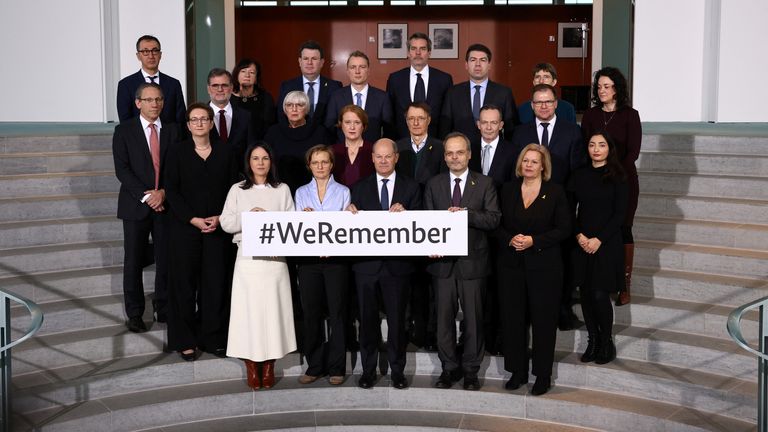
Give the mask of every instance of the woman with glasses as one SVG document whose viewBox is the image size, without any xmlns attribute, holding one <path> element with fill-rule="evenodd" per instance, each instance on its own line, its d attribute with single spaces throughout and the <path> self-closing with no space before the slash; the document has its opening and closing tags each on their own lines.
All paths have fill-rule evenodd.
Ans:
<svg viewBox="0 0 768 432">
<path fill-rule="evenodd" d="M 349 285 L 349 268 L 344 259 L 337 257 L 308 257 L 299 259 L 298 276 L 304 320 L 304 339 L 303 348 L 307 361 L 307 371 L 299 379 L 300 384 L 309 384 L 326 375 L 330 375 L 329 381 L 330 385 L 340 385 L 344 382 L 346 362 L 345 331 Z M 334 162 L 334 155 L 330 148 L 324 145 L 318 145 L 309 149 L 306 154 L 307 169 L 312 173 L 312 180 L 297 190 L 295 200 L 297 211 L 344 211 L 350 203 L 350 192 L 348 188 L 336 182 L 332 173 Z M 325 343 L 323 334 L 326 311 L 329 324 L 329 335 Z"/>
<path fill-rule="evenodd" d="M 170 151 L 166 171 L 166 191 L 170 214 L 170 243 L 176 252 L 170 254 L 169 288 L 168 347 L 178 352 L 185 361 L 196 360 L 200 349 L 223 358 L 226 353 L 232 259 L 231 247 L 232 237 L 220 228 L 220 216 L 228 191 L 237 178 L 237 172 L 232 153 L 224 147 L 211 145 L 209 133 L 213 125 L 213 112 L 208 104 L 194 103 L 187 110 L 187 126 L 191 137 L 177 144 L 176 148 Z"/>
<path fill-rule="evenodd" d="M 254 139 L 263 139 L 268 128 L 275 123 L 274 99 L 261 85 L 261 64 L 251 59 L 245 58 L 240 61 L 232 71 L 233 81 L 233 94 L 231 100 L 232 106 L 243 108 L 251 113 L 251 126 Z"/>
<path fill-rule="evenodd" d="M 368 116 L 363 109 L 355 105 L 347 105 L 340 110 L 338 121 L 338 125 L 344 136 L 344 142 L 335 144 L 332 149 L 337 163 L 334 167 L 333 174 L 338 181 L 350 188 L 361 179 L 373 174 L 374 168 L 372 157 L 372 149 L 373 143 L 364 140 L 363 133 L 368 125 Z"/>
<path fill-rule="evenodd" d="M 584 113 L 581 126 L 585 145 L 594 134 L 604 131 L 609 134 L 615 142 L 619 160 L 625 172 L 629 189 L 629 199 L 622 230 L 622 236 L 624 247 L 624 284 L 615 304 L 619 306 L 630 303 L 630 289 L 634 252 L 634 241 L 632 233 L 632 226 L 638 202 L 639 192 L 638 174 L 635 163 L 640 154 L 642 133 L 641 124 L 638 111 L 631 107 L 629 94 L 626 80 L 618 68 L 606 67 L 595 73 L 592 91 L 592 102 L 594 106 Z"/>
</svg>

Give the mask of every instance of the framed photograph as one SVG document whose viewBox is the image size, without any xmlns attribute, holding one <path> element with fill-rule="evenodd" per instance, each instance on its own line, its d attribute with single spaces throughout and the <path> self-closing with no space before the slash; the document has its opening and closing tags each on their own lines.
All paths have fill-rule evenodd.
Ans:
<svg viewBox="0 0 768 432">
<path fill-rule="evenodd" d="M 579 58 L 587 56 L 588 42 L 585 31 L 587 27 L 587 23 L 574 23 L 558 23 L 558 44 L 557 57 L 562 58 Z"/>
<path fill-rule="evenodd" d="M 429 36 L 432 42 L 432 47 L 431 58 L 438 59 L 458 59 L 459 23 L 434 23 L 428 25 Z"/>
<path fill-rule="evenodd" d="M 395 23 L 383 24 L 378 24 L 378 59 L 403 59 L 407 58 L 407 51 L 408 25 L 404 23 L 402 24 Z"/>
</svg>

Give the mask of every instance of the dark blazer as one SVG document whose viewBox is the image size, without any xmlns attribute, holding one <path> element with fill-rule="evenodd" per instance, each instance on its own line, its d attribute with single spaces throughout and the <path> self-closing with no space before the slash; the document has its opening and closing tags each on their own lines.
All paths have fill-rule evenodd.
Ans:
<svg viewBox="0 0 768 432">
<path fill-rule="evenodd" d="M 472 83 L 466 81 L 452 87 L 446 94 L 442 109 L 440 113 L 440 129 L 439 136 L 443 137 L 454 130 L 469 136 L 471 143 L 480 139 L 480 133 L 472 112 L 472 96 L 470 91 Z M 516 104 L 510 88 L 489 80 L 486 90 L 483 105 L 494 105 L 501 109 L 504 126 L 503 136 L 510 137 L 514 128 L 519 122 Z"/>
<path fill-rule="evenodd" d="M 342 82 L 333 80 L 323 76 L 319 76 L 320 85 L 317 104 L 316 104 L 312 119 L 316 124 L 323 125 L 326 117 L 327 106 L 330 100 L 331 94 L 342 87 Z M 287 94 L 292 91 L 304 91 L 303 84 L 303 77 L 300 75 L 292 79 L 286 80 L 281 83 L 280 87 L 278 100 L 276 106 L 277 118 L 286 118 L 283 108 L 283 102 Z"/>
<path fill-rule="evenodd" d="M 147 140 L 138 116 L 120 123 L 116 126 L 113 137 L 113 155 L 116 175 L 120 183 L 118 202 L 117 217 L 124 220 L 141 220 L 149 216 L 152 210 L 147 204 L 140 202 L 146 190 L 155 189 L 155 173 Z M 159 188 L 164 188 L 164 171 L 169 147 L 177 140 L 178 132 L 177 125 L 163 123 L 159 133 L 160 143 L 161 171 L 159 179 Z"/>
<path fill-rule="evenodd" d="M 410 66 L 392 73 L 388 78 L 386 89 L 392 104 L 394 115 L 394 128 L 388 135 L 395 140 L 409 136 L 405 115 L 408 106 L 412 101 L 410 91 Z M 430 106 L 432 121 L 429 127 L 429 134 L 438 137 L 440 115 L 445 94 L 453 84 L 452 76 L 436 68 L 429 66 L 429 81 L 426 91 L 426 103 Z"/>
<path fill-rule="evenodd" d="M 575 108 L 571 103 L 563 99 L 558 99 L 558 104 L 555 113 L 557 118 L 566 120 L 573 123 L 577 123 L 577 120 Z M 518 106 L 518 113 L 521 124 L 529 123 L 535 121 L 535 115 L 531 105 L 531 99 Z"/>
<path fill-rule="evenodd" d="M 492 177 L 494 185 L 498 190 L 505 183 L 511 180 L 515 175 L 516 160 L 519 153 L 513 143 L 500 138 L 487 176 Z M 471 147 L 472 157 L 469 164 L 470 169 L 478 172 L 482 172 L 482 138 L 471 143 Z"/>
<path fill-rule="evenodd" d="M 558 118 L 553 129 L 550 133 L 548 148 L 550 152 L 552 161 L 552 174 L 550 180 L 561 185 L 565 184 L 570 173 L 585 163 L 585 147 L 582 140 L 581 131 L 578 125 Z M 539 143 L 535 122 L 521 125 L 516 129 L 512 140 L 515 147 L 516 158 L 525 146 L 531 143 Z"/>
<path fill-rule="evenodd" d="M 364 109 L 368 117 L 368 126 L 363 135 L 365 141 L 375 142 L 383 136 L 383 128 L 388 127 L 392 122 L 392 107 L 389 98 L 385 92 L 369 85 L 367 96 Z M 331 94 L 327 109 L 324 125 L 326 129 L 337 137 L 338 142 L 344 142 L 344 135 L 340 128 L 337 127 L 339 114 L 344 106 L 354 104 L 351 86 L 346 86 Z"/>
<path fill-rule="evenodd" d="M 403 276 L 412 273 L 415 267 L 412 260 L 395 257 L 378 258 L 366 257 L 352 265 L 353 271 L 363 274 L 376 275 L 385 266 L 391 275 Z M 351 195 L 351 201 L 359 210 L 382 211 L 379 196 L 379 191 L 376 174 L 374 174 L 357 182 L 352 188 Z M 422 198 L 421 189 L 418 183 L 408 177 L 398 174 L 396 176 L 391 203 L 401 203 L 406 210 L 420 210 L 422 206 Z"/>
<path fill-rule="evenodd" d="M 238 169 L 242 172 L 244 161 L 244 153 L 248 143 L 254 139 L 252 130 L 251 113 L 245 109 L 232 105 L 233 112 L 231 125 L 226 142 L 222 143 L 219 136 L 218 124 L 214 125 L 210 132 L 211 143 L 215 146 L 223 144 L 229 147 L 237 164 Z"/>
<path fill-rule="evenodd" d="M 186 107 L 180 82 L 176 79 L 159 71 L 159 83 L 163 93 L 164 105 L 160 117 L 163 126 L 172 123 L 177 123 L 182 124 L 186 123 Z M 119 81 L 117 92 L 117 109 L 120 122 L 139 116 L 139 111 L 135 103 L 135 93 L 139 86 L 146 82 L 141 70 L 135 73 L 125 77 Z"/>
<path fill-rule="evenodd" d="M 496 229 L 501 218 L 496 191 L 492 179 L 479 173 L 470 171 L 467 178 L 467 182 L 461 199 L 460 206 L 466 208 L 468 212 L 468 255 L 460 257 L 444 257 L 431 261 L 426 270 L 432 275 L 439 278 L 445 278 L 451 275 L 455 265 L 459 266 L 457 274 L 460 274 L 462 279 L 477 279 L 487 276 L 491 273 L 491 265 L 489 257 L 489 250 L 488 233 Z M 424 195 L 424 209 L 429 210 L 446 210 L 451 206 L 452 196 L 450 174 L 446 172 L 433 177 L 427 184 Z"/>
<path fill-rule="evenodd" d="M 398 141 L 397 142 L 399 157 L 397 164 L 398 173 L 402 173 L 416 180 L 423 188 L 429 179 L 441 172 L 446 172 L 448 169 L 444 157 L 444 148 L 441 141 L 430 136 L 427 137 L 427 141 L 424 148 L 419 152 L 422 153 L 417 165 L 416 154 L 413 149 L 410 136 L 409 136 Z"/>
</svg>

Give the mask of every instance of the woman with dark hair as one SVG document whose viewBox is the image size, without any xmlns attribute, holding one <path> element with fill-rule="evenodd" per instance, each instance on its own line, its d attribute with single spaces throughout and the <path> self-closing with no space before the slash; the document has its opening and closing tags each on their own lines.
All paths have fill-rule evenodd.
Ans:
<svg viewBox="0 0 768 432">
<path fill-rule="evenodd" d="M 627 208 L 621 230 L 624 247 L 624 283 L 615 305 L 620 306 L 630 302 L 630 289 L 634 252 L 634 242 L 632 232 L 632 227 L 639 196 L 639 187 L 637 170 L 635 164 L 640 154 L 642 133 L 641 124 L 638 112 L 631 107 L 626 79 L 618 69 L 613 67 L 606 67 L 596 72 L 592 89 L 592 102 L 594 106 L 584 113 L 581 125 L 585 145 L 592 136 L 600 132 L 607 132 L 615 142 L 617 155 L 626 175 L 629 191 Z"/>
<path fill-rule="evenodd" d="M 233 93 L 230 100 L 233 106 L 243 108 L 251 113 L 251 125 L 253 134 L 256 139 L 262 140 L 268 128 L 276 122 L 274 100 L 269 92 L 262 87 L 261 80 L 261 64 L 251 59 L 241 59 L 232 71 L 233 83 Z"/>
<path fill-rule="evenodd" d="M 532 372 L 537 377 L 530 393 L 536 397 L 550 391 L 558 320 L 563 282 L 563 267 L 560 245 L 570 234 L 570 216 L 566 196 L 560 185 L 550 181 L 552 169 L 549 151 L 539 144 L 528 144 L 521 152 L 517 160 L 516 171 L 517 179 L 504 184 L 499 195 L 502 221 L 495 235 L 498 241 L 498 287 L 502 321 L 504 368 L 513 374 L 504 387 L 514 391 L 528 382 L 528 327 L 531 326 Z"/>
<path fill-rule="evenodd" d="M 363 133 L 368 127 L 368 116 L 363 109 L 355 105 L 347 105 L 339 112 L 338 126 L 344 135 L 344 142 L 333 145 L 333 151 L 337 163 L 334 167 L 334 176 L 341 183 L 351 188 L 358 181 L 371 175 L 375 171 L 372 159 L 372 151 L 373 143 L 364 140 Z"/>
<path fill-rule="evenodd" d="M 613 311 L 609 294 L 619 290 L 624 281 L 621 227 L 625 219 L 628 191 L 623 168 L 618 158 L 616 144 L 606 132 L 591 136 L 588 145 L 588 153 L 592 163 L 575 171 L 569 180 L 568 189 L 572 209 L 576 210 L 574 230 L 578 246 L 573 252 L 572 258 L 574 285 L 580 287 L 582 312 L 588 333 L 588 346 L 581 358 L 582 362 L 608 363 L 616 358 L 616 349 L 612 339 Z"/>
<path fill-rule="evenodd" d="M 280 211 L 294 211 L 294 203 L 287 185 L 279 182 L 271 148 L 264 141 L 257 141 L 247 146 L 245 165 L 246 180 L 231 186 L 220 219 L 221 226 L 227 232 L 234 234 L 233 242 L 239 245 L 232 283 L 231 309 L 227 349 L 227 356 L 244 359 L 246 367 L 248 385 L 254 389 L 272 387 L 275 382 L 274 367 L 275 359 L 281 358 L 296 349 L 292 301 L 288 269 L 284 257 L 259 257 L 243 256 L 240 246 L 242 231 L 241 212 Z"/>
<path fill-rule="evenodd" d="M 344 259 L 337 257 L 308 257 L 299 259 L 298 276 L 304 322 L 304 339 L 303 348 L 307 361 L 307 371 L 299 379 L 300 384 L 310 384 L 328 373 L 330 385 L 340 385 L 344 382 L 346 362 L 345 331 L 349 285 L 349 268 Z M 312 181 L 297 190 L 295 198 L 297 211 L 343 211 L 348 207 L 351 201 L 349 189 L 335 181 L 332 172 L 335 159 L 330 148 L 324 145 L 317 145 L 308 150 L 306 156 L 306 167 L 312 174 Z M 325 343 L 323 333 L 325 316 L 327 312 L 330 333 Z"/>
<path fill-rule="evenodd" d="M 168 345 L 170 349 L 178 351 L 185 362 L 197 359 L 198 348 L 223 358 L 226 352 L 231 274 L 231 244 L 232 236 L 223 231 L 219 225 L 220 216 L 228 190 L 237 178 L 237 171 L 231 152 L 220 146 L 212 147 L 209 136 L 212 126 L 213 112 L 208 104 L 194 103 L 186 111 L 187 127 L 191 135 L 188 139 L 178 143 L 170 155 L 166 169 L 166 193 L 171 217 L 169 227 L 170 242 L 178 252 L 170 254 L 169 288 Z"/>
</svg>

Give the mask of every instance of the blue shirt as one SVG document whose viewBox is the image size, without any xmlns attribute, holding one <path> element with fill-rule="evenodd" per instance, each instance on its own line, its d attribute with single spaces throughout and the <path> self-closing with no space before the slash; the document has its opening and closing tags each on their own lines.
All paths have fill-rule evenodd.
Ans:
<svg viewBox="0 0 768 432">
<path fill-rule="evenodd" d="M 346 209 L 351 202 L 350 190 L 345 186 L 335 181 L 333 175 L 331 175 L 325 193 L 324 200 L 320 202 L 318 191 L 317 182 L 314 178 L 307 184 L 298 188 L 295 195 L 295 210 L 302 211 L 307 207 L 311 208 L 315 211 L 342 211 Z"/>
</svg>

